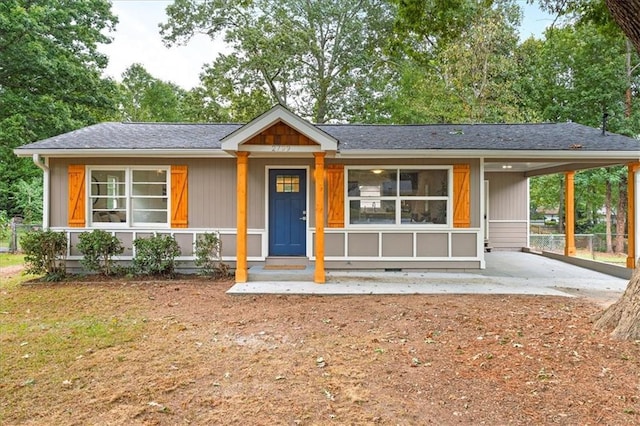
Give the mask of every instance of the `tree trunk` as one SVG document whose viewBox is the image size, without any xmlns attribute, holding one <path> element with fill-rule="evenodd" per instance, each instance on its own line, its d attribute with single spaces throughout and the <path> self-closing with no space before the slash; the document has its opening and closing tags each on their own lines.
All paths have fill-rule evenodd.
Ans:
<svg viewBox="0 0 640 426">
<path fill-rule="evenodd" d="M 630 118 L 632 113 L 632 80 L 634 67 L 633 69 L 631 65 L 632 47 L 631 43 L 628 38 L 626 41 L 626 79 L 627 87 L 625 93 L 625 118 Z"/>
<path fill-rule="evenodd" d="M 625 175 L 620 181 L 619 186 L 619 193 L 616 217 L 616 234 L 614 250 L 615 253 L 624 253 L 625 251 L 624 246 L 625 238 L 627 203 L 627 180 Z"/>
<path fill-rule="evenodd" d="M 633 44 L 636 50 L 640 53 L 640 22 L 637 17 L 640 16 L 640 0 L 606 0 L 606 4 L 613 18 Z"/>
<path fill-rule="evenodd" d="M 605 215 L 606 237 L 606 253 L 613 253 L 612 238 L 611 228 L 612 214 L 611 215 L 612 192 L 611 183 L 608 179 L 605 183 L 606 192 L 605 201 Z"/>
<path fill-rule="evenodd" d="M 607 331 L 611 330 L 611 337 L 624 340 L 636 340 L 640 339 L 640 259 L 638 259 L 638 266 L 635 270 L 624 293 L 620 299 L 600 314 L 595 319 L 594 328 Z"/>
</svg>

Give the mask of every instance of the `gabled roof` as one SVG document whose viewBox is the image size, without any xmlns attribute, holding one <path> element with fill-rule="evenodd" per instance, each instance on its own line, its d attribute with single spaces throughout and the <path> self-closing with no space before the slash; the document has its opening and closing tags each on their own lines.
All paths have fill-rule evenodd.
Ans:
<svg viewBox="0 0 640 426">
<path fill-rule="evenodd" d="M 369 125 L 339 124 L 307 125 L 323 136 L 325 142 L 339 141 L 339 151 L 343 154 L 356 153 L 399 154 L 425 150 L 440 153 L 468 151 L 470 155 L 500 154 L 534 152 L 568 155 L 596 157 L 600 153 L 640 159 L 640 141 L 632 138 L 610 133 L 603 135 L 600 130 L 575 123 L 548 124 L 411 125 Z M 186 155 L 229 156 L 223 150 L 223 144 L 232 145 L 243 139 L 236 136 L 246 127 L 240 124 L 184 124 L 162 123 L 117 123 L 109 122 L 91 126 L 19 147 L 15 151 L 17 155 L 26 156 L 36 154 L 52 156 L 87 155 Z"/>
<path fill-rule="evenodd" d="M 226 151 L 236 151 L 241 150 L 240 145 L 266 129 L 281 121 L 319 145 L 319 150 L 324 151 L 337 151 L 338 141 L 330 135 L 293 113 L 283 106 L 278 104 L 245 125 L 237 129 L 222 139 L 222 149 Z"/>
</svg>

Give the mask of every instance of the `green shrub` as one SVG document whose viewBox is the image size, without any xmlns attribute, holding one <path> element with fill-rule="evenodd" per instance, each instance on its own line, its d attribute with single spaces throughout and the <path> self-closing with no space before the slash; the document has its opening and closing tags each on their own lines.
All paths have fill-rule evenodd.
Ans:
<svg viewBox="0 0 640 426">
<path fill-rule="evenodd" d="M 79 237 L 78 249 L 83 255 L 83 259 L 79 261 L 86 270 L 99 273 L 106 275 L 111 275 L 114 271 L 112 258 L 122 253 L 124 248 L 118 238 L 103 230 L 93 230 L 95 231 L 81 233 Z"/>
<path fill-rule="evenodd" d="M 195 245 L 195 265 L 201 268 L 202 274 L 211 276 L 215 278 L 223 278 L 229 275 L 229 267 L 221 261 L 222 257 L 222 243 L 217 234 L 213 233 L 205 233 L 198 236 Z"/>
<path fill-rule="evenodd" d="M 149 238 L 138 238 L 133 241 L 135 252 L 135 256 L 133 260 L 133 267 L 136 274 L 147 275 L 164 275 L 173 276 L 177 264 L 176 258 L 180 253 L 180 249 L 178 244 L 174 238 L 170 236 L 165 236 L 157 235 Z"/>
<path fill-rule="evenodd" d="M 37 274 L 45 274 L 45 279 L 49 281 L 58 281 L 65 277 L 66 271 L 66 265 L 67 239 L 66 234 L 52 231 L 29 231 L 21 237 L 21 247 L 25 254 L 26 273 Z"/>
</svg>

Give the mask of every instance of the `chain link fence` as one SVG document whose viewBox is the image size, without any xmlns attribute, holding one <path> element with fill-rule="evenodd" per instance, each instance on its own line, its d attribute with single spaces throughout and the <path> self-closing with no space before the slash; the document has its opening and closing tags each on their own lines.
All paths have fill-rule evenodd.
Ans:
<svg viewBox="0 0 640 426">
<path fill-rule="evenodd" d="M 616 264 L 625 262 L 627 250 L 627 236 L 623 235 L 623 250 L 619 253 L 615 254 L 607 251 L 607 247 L 606 234 L 596 233 L 594 234 L 575 234 L 575 241 L 576 249 L 578 257 L 588 258 Z M 535 250 L 540 251 L 546 251 L 560 253 L 564 251 L 566 241 L 565 234 L 530 234 L 530 247 Z M 614 233 L 611 237 L 613 248 L 615 248 L 616 236 Z"/>
<path fill-rule="evenodd" d="M 21 236 L 27 232 L 34 230 L 42 229 L 41 224 L 30 224 L 22 223 L 20 220 L 12 219 L 9 223 L 6 231 L 0 237 L 0 252 L 17 253 L 21 251 L 20 242 Z"/>
</svg>

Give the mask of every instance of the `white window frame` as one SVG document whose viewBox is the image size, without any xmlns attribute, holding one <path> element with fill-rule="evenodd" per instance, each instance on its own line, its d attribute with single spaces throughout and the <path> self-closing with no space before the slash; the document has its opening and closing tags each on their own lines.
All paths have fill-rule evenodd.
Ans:
<svg viewBox="0 0 640 426">
<path fill-rule="evenodd" d="M 403 229 L 428 228 L 432 229 L 435 228 L 443 229 L 452 227 L 453 219 L 453 165 L 431 165 L 427 166 L 421 165 L 377 165 L 355 166 L 345 166 L 345 173 L 344 186 L 345 200 L 344 207 L 345 227 L 358 229 L 385 228 Z M 388 170 L 396 170 L 396 195 L 392 196 L 367 197 L 357 196 L 349 196 L 348 188 L 349 182 L 349 173 L 353 170 L 377 170 L 375 169 Z M 447 196 L 406 196 L 401 195 L 400 182 L 400 172 L 404 170 L 447 170 Z M 389 224 L 373 223 L 369 224 L 367 223 L 351 224 L 350 202 L 358 200 L 395 200 L 395 223 Z M 401 223 L 401 206 L 403 200 L 420 201 L 446 201 L 446 223 L 442 224 L 426 223 L 410 223 L 412 224 Z"/>
<path fill-rule="evenodd" d="M 158 166 L 103 166 L 87 166 L 86 183 L 87 216 L 90 227 L 97 228 L 125 228 L 129 227 L 142 228 L 156 228 L 163 229 L 170 228 L 171 204 L 171 166 L 164 165 Z M 133 222 L 133 199 L 137 197 L 133 195 L 133 175 L 134 171 L 164 171 L 166 175 L 166 195 L 157 198 L 167 198 L 167 206 L 166 213 L 167 221 L 163 223 L 151 222 Z M 117 203 L 116 208 L 122 208 L 119 204 L 120 200 L 124 200 L 125 206 L 126 220 L 123 222 L 93 222 L 93 202 L 91 197 L 92 173 L 95 171 L 124 171 L 125 179 L 125 194 L 118 194 Z M 110 200 L 109 195 L 105 195 L 103 198 Z"/>
</svg>

